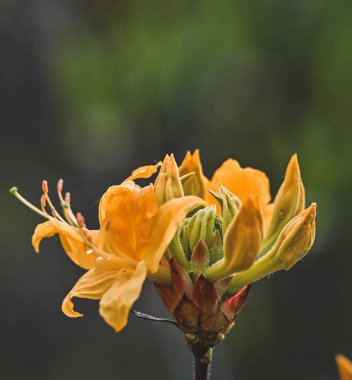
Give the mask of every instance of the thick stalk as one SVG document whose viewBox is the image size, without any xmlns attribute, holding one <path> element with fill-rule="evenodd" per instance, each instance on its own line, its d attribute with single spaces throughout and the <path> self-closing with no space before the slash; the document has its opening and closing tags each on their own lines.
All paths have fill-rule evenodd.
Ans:
<svg viewBox="0 0 352 380">
<path fill-rule="evenodd" d="M 193 368 L 194 380 L 210 380 L 211 358 L 211 354 L 209 358 L 209 350 L 213 350 L 211 348 L 197 347 L 193 347 L 192 351 L 193 355 Z"/>
</svg>

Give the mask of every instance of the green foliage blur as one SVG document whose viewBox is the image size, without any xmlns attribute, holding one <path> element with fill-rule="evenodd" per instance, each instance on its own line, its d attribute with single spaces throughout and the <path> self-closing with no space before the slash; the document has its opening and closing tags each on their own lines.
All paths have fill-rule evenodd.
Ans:
<svg viewBox="0 0 352 380">
<path fill-rule="evenodd" d="M 137 166 L 160 161 L 166 153 L 174 152 L 179 163 L 188 149 L 200 148 L 205 172 L 208 177 L 227 157 L 235 157 L 244 166 L 256 167 L 266 172 L 271 180 L 273 197 L 282 179 L 290 156 L 298 152 L 308 200 L 318 202 L 317 240 L 311 253 L 290 271 L 277 273 L 255 285 L 235 329 L 215 351 L 213 379 L 329 380 L 338 378 L 333 356 L 340 352 L 352 358 L 352 279 L 351 224 L 352 154 L 352 3 L 347 0 L 325 0 L 181 1 L 46 0 L 10 0 L 0 3 L 0 202 L 2 213 L 0 229 L 0 288 L 2 303 L 0 316 L 1 372 L 9 379 L 154 379 L 191 379 L 191 358 L 180 333 L 169 327 L 131 319 L 127 328 L 117 335 L 99 318 L 96 302 L 88 301 L 75 302 L 85 315 L 83 319 L 72 320 L 61 314 L 60 302 L 82 273 L 64 254 L 58 241 L 43 242 L 41 254 L 36 258 L 30 243 L 31 232 L 40 219 L 9 196 L 6 190 L 15 184 L 33 202 L 39 203 L 41 179 L 47 178 L 54 194 L 56 181 L 64 176 L 66 189 L 71 191 L 74 208 L 84 213 L 90 227 L 97 227 L 97 206 L 101 195 L 109 185 L 120 183 Z M 136 309 L 158 315 L 167 315 L 152 286 L 148 284 Z"/>
</svg>

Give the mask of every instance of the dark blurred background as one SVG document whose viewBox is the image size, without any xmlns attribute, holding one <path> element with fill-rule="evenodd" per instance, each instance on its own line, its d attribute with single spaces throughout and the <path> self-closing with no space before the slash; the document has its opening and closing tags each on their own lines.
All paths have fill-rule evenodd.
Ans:
<svg viewBox="0 0 352 380">
<path fill-rule="evenodd" d="M 42 178 L 48 179 L 54 193 L 57 178 L 64 177 L 67 190 L 71 191 L 74 209 L 84 212 L 90 228 L 97 227 L 98 199 L 108 186 L 119 183 L 137 166 L 158 161 L 167 153 L 175 152 L 179 164 L 187 149 L 200 148 L 205 171 L 208 176 L 228 157 L 235 157 L 244 165 L 263 169 L 270 176 L 272 195 L 277 191 L 291 154 L 298 152 L 309 202 L 316 201 L 319 209 L 317 239 L 310 254 L 290 271 L 278 273 L 256 284 L 235 329 L 216 350 L 213 379 L 337 380 L 334 356 L 338 351 L 352 357 L 352 256 L 351 247 L 352 127 L 352 4 L 350 0 L 187 1 L 39 0 L 2 0 L 0 4 L 0 193 L 1 216 L 0 294 L 1 298 L 0 331 L 0 372 L 3 379 L 69 380 L 74 379 L 191 379 L 191 358 L 180 333 L 171 327 L 131 319 L 126 329 L 117 334 L 99 318 L 96 301 L 76 300 L 76 306 L 86 314 L 83 319 L 70 319 L 61 314 L 61 301 L 82 273 L 65 255 L 56 239 L 44 241 L 40 255 L 36 256 L 30 242 L 33 229 L 40 218 L 8 195 L 8 188 L 15 185 L 33 202 L 39 203 Z M 157 315 L 167 315 L 150 283 L 137 304 L 138 310 Z"/>
</svg>

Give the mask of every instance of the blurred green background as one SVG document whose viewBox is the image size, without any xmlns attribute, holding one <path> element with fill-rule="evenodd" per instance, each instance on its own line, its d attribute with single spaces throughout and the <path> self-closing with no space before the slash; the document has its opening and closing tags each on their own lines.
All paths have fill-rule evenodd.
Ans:
<svg viewBox="0 0 352 380">
<path fill-rule="evenodd" d="M 71 320 L 61 313 L 61 302 L 82 272 L 65 256 L 57 240 L 44 241 L 40 256 L 35 255 L 30 243 L 33 228 L 41 219 L 8 196 L 8 189 L 15 184 L 32 202 L 39 202 L 42 178 L 48 179 L 54 192 L 57 178 L 64 177 L 67 190 L 71 191 L 74 208 L 84 213 L 91 229 L 97 226 L 97 207 L 100 196 L 109 185 L 120 183 L 136 166 L 160 161 L 166 153 L 175 152 L 179 164 L 187 149 L 200 148 L 205 171 L 208 176 L 228 157 L 238 158 L 242 165 L 260 168 L 270 176 L 272 195 L 277 191 L 291 154 L 298 152 L 309 201 L 318 202 L 317 240 L 310 254 L 290 271 L 277 273 L 255 285 L 235 329 L 216 350 L 213 379 L 337 380 L 334 356 L 338 351 L 352 358 L 352 254 L 351 249 L 352 127 L 352 4 L 350 0 L 187 1 L 39 0 L 3 0 L 0 5 L 0 193 L 1 216 L 0 294 L 2 303 L 0 316 L 1 374 L 6 379 L 68 380 L 75 379 L 191 379 L 191 358 L 180 333 L 171 327 L 131 319 L 127 328 L 117 335 L 100 319 L 95 301 L 76 300 L 77 307 L 85 313 L 84 319 Z M 138 310 L 157 315 L 167 315 L 151 284 L 147 285 L 137 305 Z"/>
</svg>

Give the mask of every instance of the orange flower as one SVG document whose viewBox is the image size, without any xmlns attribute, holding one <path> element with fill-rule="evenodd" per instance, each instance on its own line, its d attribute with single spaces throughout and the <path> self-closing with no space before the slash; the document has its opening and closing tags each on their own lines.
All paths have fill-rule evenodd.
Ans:
<svg viewBox="0 0 352 380">
<path fill-rule="evenodd" d="M 346 357 L 340 354 L 336 356 L 336 361 L 337 363 L 340 380 L 352 380 L 352 362 Z"/>
<path fill-rule="evenodd" d="M 38 252 L 41 239 L 58 234 L 64 250 L 73 261 L 87 271 L 79 280 L 64 300 L 62 307 L 65 314 L 71 317 L 82 316 L 74 309 L 73 296 L 100 300 L 100 314 L 117 332 L 126 325 L 129 311 L 139 295 L 146 277 L 155 282 L 165 302 L 173 312 L 181 328 L 186 328 L 182 320 L 190 316 L 184 315 L 193 303 L 195 313 L 190 321 L 196 326 L 199 305 L 208 305 L 203 311 L 211 316 L 202 325 L 203 330 L 196 340 L 205 337 L 207 344 L 228 331 L 244 302 L 249 290 L 248 285 L 276 271 L 290 268 L 308 252 L 314 242 L 316 207 L 314 203 L 305 209 L 305 193 L 296 154 L 292 157 L 288 165 L 284 180 L 272 204 L 268 179 L 263 172 L 250 168 L 242 168 L 236 160 L 229 159 L 216 171 L 210 181 L 204 176 L 198 150 L 192 155 L 189 151 L 179 168 L 173 155 L 167 155 L 162 163 L 137 168 L 121 185 L 110 187 L 101 199 L 99 207 L 100 230 L 87 230 L 82 214 L 73 215 L 70 205 L 70 195 L 62 196 L 63 181 L 58 182 L 58 193 L 64 214 L 64 218 L 55 210 L 49 196 L 47 182 L 43 182 L 43 193 L 40 210 L 28 202 L 14 189 L 10 190 L 19 200 L 48 220 L 36 227 L 32 240 L 34 248 Z M 148 178 L 160 168 L 155 184 L 144 187 L 137 186 L 134 181 L 140 178 Z M 209 307 L 206 293 L 212 295 L 211 307 Z M 216 338 L 212 337 L 215 331 L 220 335 Z M 227 300 L 224 304 L 219 300 L 223 297 Z M 45 211 L 48 205 L 52 215 Z M 203 294 L 205 287 L 209 290 Z"/>
<path fill-rule="evenodd" d="M 43 183 L 44 194 L 42 200 L 42 211 L 36 208 L 19 195 L 16 189 L 11 190 L 20 200 L 41 215 L 49 220 L 38 225 L 33 236 L 33 245 L 38 253 L 40 241 L 44 238 L 59 234 L 62 245 L 68 255 L 75 263 L 88 270 L 78 281 L 63 302 L 62 308 L 64 313 L 71 317 L 78 317 L 82 315 L 73 309 L 72 297 L 78 297 L 100 300 L 100 313 L 108 324 L 118 331 L 126 325 L 129 311 L 135 301 L 139 296 L 144 280 L 149 277 L 162 283 L 168 280 L 169 273 L 165 273 L 165 269 L 159 265 L 162 258 L 179 225 L 191 208 L 202 205 L 204 201 L 194 196 L 187 196 L 171 200 L 159 206 L 153 184 L 142 188 L 136 185 L 133 181 L 128 180 L 118 186 L 111 186 L 100 200 L 99 211 L 100 230 L 96 231 L 90 231 L 85 228 L 83 217 L 79 214 L 74 217 L 68 202 L 64 201 L 61 195 L 62 181 L 59 182 L 59 194 L 66 218 L 66 222 L 52 206 L 49 196 L 46 182 Z M 134 179 L 146 176 L 145 171 L 135 171 L 133 175 Z M 45 208 L 47 201 L 52 208 L 52 217 L 47 213 Z M 154 170 L 148 170 L 151 175 Z"/>
</svg>

